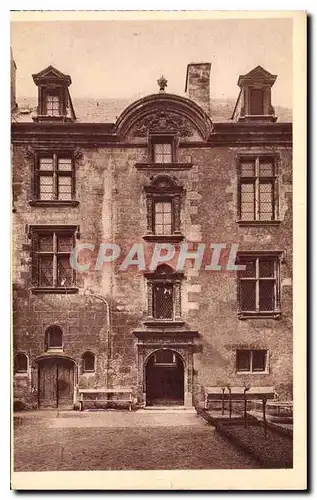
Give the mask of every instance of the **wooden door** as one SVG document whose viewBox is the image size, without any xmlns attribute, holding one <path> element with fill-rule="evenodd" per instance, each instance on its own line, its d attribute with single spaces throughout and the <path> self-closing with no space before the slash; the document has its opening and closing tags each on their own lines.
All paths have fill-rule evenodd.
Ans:
<svg viewBox="0 0 317 500">
<path fill-rule="evenodd" d="M 148 362 L 146 369 L 146 397 L 147 405 L 184 405 L 184 369 L 183 364 L 179 357 L 177 357 L 175 366 L 155 366 L 152 356 Z"/>
<path fill-rule="evenodd" d="M 72 407 L 73 403 L 74 381 L 74 365 L 70 362 L 65 360 L 61 360 L 58 362 L 57 381 L 57 399 L 58 407 Z"/>
<path fill-rule="evenodd" d="M 57 368 L 56 361 L 49 359 L 39 363 L 39 406 L 43 408 L 52 408 L 57 407 L 57 387 L 56 380 Z"/>
<path fill-rule="evenodd" d="M 67 408 L 71 408 L 73 404 L 74 378 L 74 365 L 71 361 L 58 358 L 52 358 L 39 362 L 39 406 L 42 408 L 55 408 L 60 407 Z"/>
</svg>

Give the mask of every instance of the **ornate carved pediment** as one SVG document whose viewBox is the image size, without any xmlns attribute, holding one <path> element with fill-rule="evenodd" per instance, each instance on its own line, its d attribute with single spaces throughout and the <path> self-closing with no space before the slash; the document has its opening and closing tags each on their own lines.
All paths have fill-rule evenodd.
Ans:
<svg viewBox="0 0 317 500">
<path fill-rule="evenodd" d="M 177 113 L 170 111 L 166 111 L 163 109 L 159 109 L 139 121 L 134 129 L 133 133 L 135 137 L 145 137 L 152 132 L 156 133 L 173 132 L 177 133 L 181 137 L 189 137 L 193 135 L 192 125 L 189 123 L 187 119 Z"/>
</svg>

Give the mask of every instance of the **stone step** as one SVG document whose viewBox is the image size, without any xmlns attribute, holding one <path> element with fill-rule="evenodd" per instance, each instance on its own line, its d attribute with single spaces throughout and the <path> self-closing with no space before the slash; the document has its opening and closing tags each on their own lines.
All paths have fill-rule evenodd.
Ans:
<svg viewBox="0 0 317 500">
<path fill-rule="evenodd" d="M 196 414 L 196 410 L 195 407 L 175 406 L 176 407 L 170 406 L 151 406 L 149 407 L 145 407 L 138 410 L 137 411 L 137 412 L 144 413 L 185 413 Z"/>
</svg>

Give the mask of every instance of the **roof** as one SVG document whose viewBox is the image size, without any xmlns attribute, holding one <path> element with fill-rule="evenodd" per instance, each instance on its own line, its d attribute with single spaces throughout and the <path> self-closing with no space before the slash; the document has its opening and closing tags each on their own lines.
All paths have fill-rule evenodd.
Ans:
<svg viewBox="0 0 317 500">
<path fill-rule="evenodd" d="M 49 66 L 37 73 L 32 75 L 33 81 L 34 79 L 35 84 L 37 84 L 43 80 L 50 80 L 55 79 L 63 81 L 69 86 L 71 83 L 71 79 L 70 75 L 67 75 L 63 73 L 53 66 L 49 64 Z"/>
<path fill-rule="evenodd" d="M 76 122 L 83 123 L 114 123 L 123 111 L 131 104 L 142 96 L 123 99 L 87 98 L 73 98 L 72 101 L 77 118 Z M 221 122 L 232 122 L 231 117 L 237 99 L 231 98 L 226 99 L 211 99 L 211 118 L 214 123 Z M 37 97 L 23 97 L 18 100 L 18 109 L 13 115 L 13 121 L 20 122 L 33 122 L 32 117 L 36 112 L 37 102 Z M 275 112 L 279 122 L 292 122 L 292 109 L 275 106 Z"/>
<path fill-rule="evenodd" d="M 259 65 L 256 67 L 248 73 L 244 75 L 240 75 L 237 83 L 240 87 L 244 84 L 246 85 L 251 82 L 256 81 L 263 81 L 267 83 L 271 86 L 276 82 L 277 76 L 272 74 L 263 68 L 263 67 Z"/>
</svg>

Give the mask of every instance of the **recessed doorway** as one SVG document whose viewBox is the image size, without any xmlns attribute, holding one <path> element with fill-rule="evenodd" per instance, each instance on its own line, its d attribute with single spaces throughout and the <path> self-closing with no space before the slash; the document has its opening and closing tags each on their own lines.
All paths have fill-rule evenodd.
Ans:
<svg viewBox="0 0 317 500">
<path fill-rule="evenodd" d="M 146 366 L 146 405 L 149 406 L 159 405 L 165 406 L 184 405 L 184 364 L 179 354 L 171 349 L 160 349 L 151 355 Z"/>
</svg>

